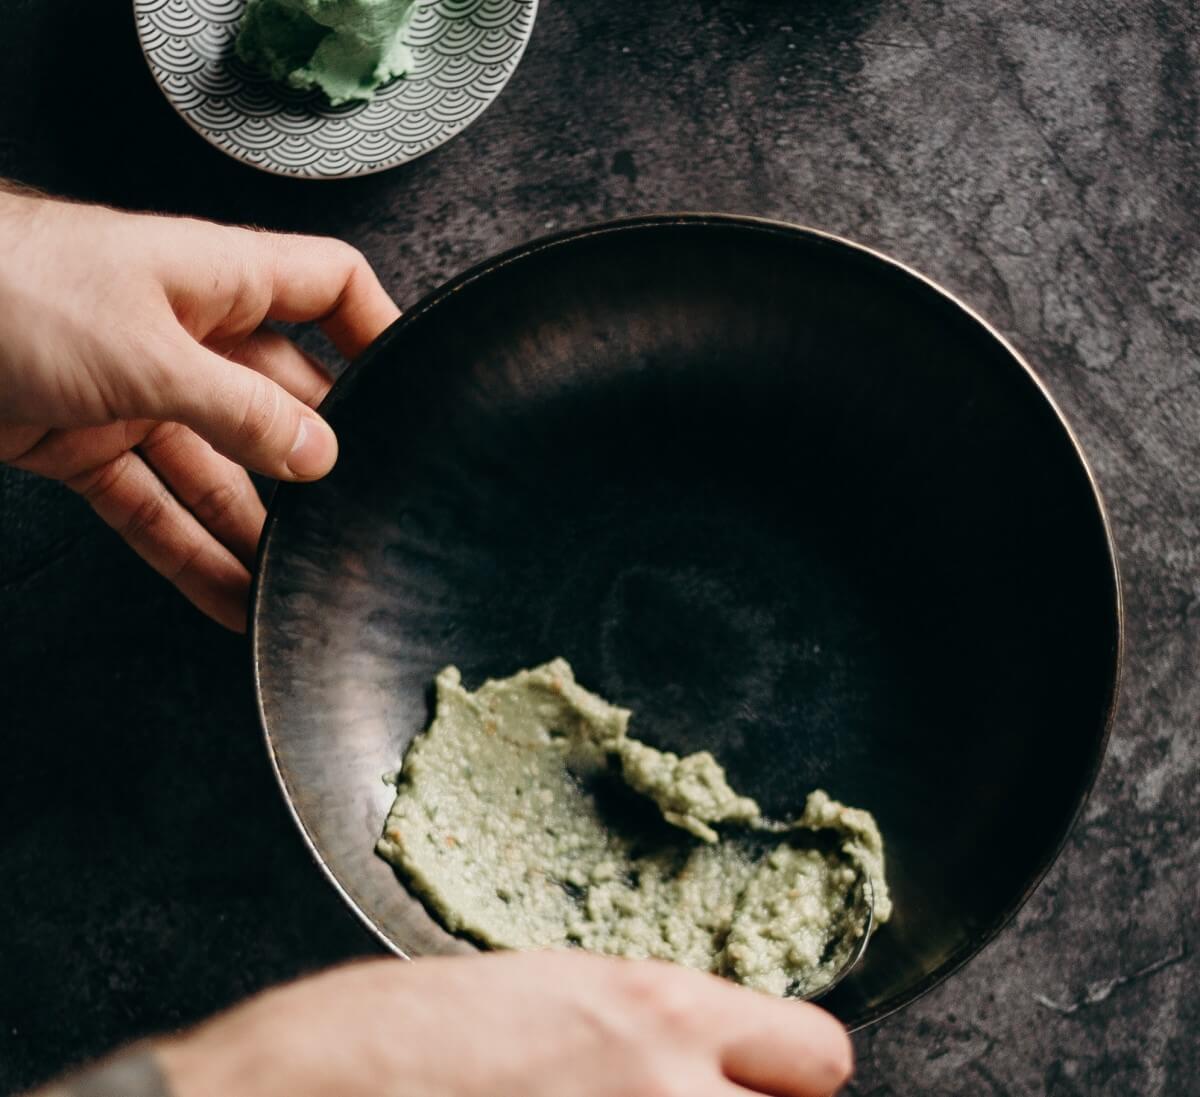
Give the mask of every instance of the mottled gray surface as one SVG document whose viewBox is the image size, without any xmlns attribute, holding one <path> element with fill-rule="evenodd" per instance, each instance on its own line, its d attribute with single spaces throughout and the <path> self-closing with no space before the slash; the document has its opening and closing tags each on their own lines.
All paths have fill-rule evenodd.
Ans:
<svg viewBox="0 0 1200 1097">
<path fill-rule="evenodd" d="M 141 64 L 124 0 L 7 0 L 0 84 L 0 173 L 86 198 L 342 235 L 364 249 L 403 304 L 475 260 L 544 230 L 630 212 L 697 206 L 760 213 L 815 224 L 887 250 L 947 284 L 999 325 L 1039 368 L 1083 439 L 1113 513 L 1129 600 L 1128 665 L 1122 709 L 1097 790 L 1061 860 L 1012 928 L 947 985 L 859 1038 L 858 1094 L 1175 1094 L 1200 1092 L 1196 976 L 1198 703 L 1200 699 L 1200 232 L 1199 7 L 1182 0 L 1122 4 L 735 0 L 619 4 L 606 0 L 546 0 L 528 57 L 495 107 L 463 137 L 407 169 L 346 184 L 301 184 L 258 176 L 210 150 L 169 112 Z M 59 488 L 0 474 L 0 783 L 0 1092 L 24 1086 L 118 1041 L 192 1020 L 268 982 L 370 948 L 306 858 L 278 799 L 257 735 L 244 645 L 198 618 Z"/>
</svg>

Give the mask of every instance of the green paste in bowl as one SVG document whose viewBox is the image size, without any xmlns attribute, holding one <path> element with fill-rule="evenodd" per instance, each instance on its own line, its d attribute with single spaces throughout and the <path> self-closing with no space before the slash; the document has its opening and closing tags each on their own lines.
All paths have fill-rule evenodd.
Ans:
<svg viewBox="0 0 1200 1097">
<path fill-rule="evenodd" d="M 735 793 L 713 755 L 702 751 L 682 757 L 650 747 L 626 734 L 631 713 L 578 686 L 568 663 L 561 659 L 467 691 L 453 666 L 438 674 L 436 718 L 409 748 L 396 781 L 397 794 L 376 848 L 447 928 L 486 947 L 512 949 L 576 947 L 616 956 L 666 959 L 779 995 L 811 996 L 837 976 L 847 957 L 847 940 L 864 933 L 863 898 L 870 893 L 876 927 L 891 916 L 881 835 L 870 813 L 840 804 L 820 790 L 810 793 L 800 816 L 788 825 L 765 820 L 755 800 Z"/>
</svg>

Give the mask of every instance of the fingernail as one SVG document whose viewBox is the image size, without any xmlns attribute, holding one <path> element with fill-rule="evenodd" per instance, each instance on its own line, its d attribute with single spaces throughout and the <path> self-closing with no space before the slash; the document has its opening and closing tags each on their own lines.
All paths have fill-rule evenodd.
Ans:
<svg viewBox="0 0 1200 1097">
<path fill-rule="evenodd" d="M 335 434 L 324 421 L 315 416 L 303 415 L 301 419 L 294 443 L 287 459 L 287 466 L 292 475 L 300 479 L 314 479 L 324 475 L 334 464 L 337 454 L 337 446 Z"/>
</svg>

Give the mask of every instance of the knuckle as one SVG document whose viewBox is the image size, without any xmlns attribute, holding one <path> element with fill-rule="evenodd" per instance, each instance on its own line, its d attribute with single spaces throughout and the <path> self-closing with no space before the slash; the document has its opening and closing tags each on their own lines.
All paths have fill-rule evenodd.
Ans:
<svg viewBox="0 0 1200 1097">
<path fill-rule="evenodd" d="M 839 1087 L 849 1079 L 853 1073 L 854 1065 L 853 1047 L 849 1037 L 843 1029 L 823 1045 L 825 1071 L 832 1089 Z"/>
<path fill-rule="evenodd" d="M 225 316 L 212 330 L 212 336 L 235 338 L 244 332 L 257 330 L 266 319 L 271 305 L 271 294 L 252 273 L 243 272 L 236 290 L 231 295 L 232 301 Z"/>
<path fill-rule="evenodd" d="M 202 547 L 199 543 L 188 546 L 172 563 L 165 573 L 165 577 L 172 583 L 179 584 L 189 572 L 195 569 L 197 563 L 202 553 Z"/>
<path fill-rule="evenodd" d="M 362 284 L 362 280 L 370 277 L 372 273 L 370 265 L 364 254 L 356 248 L 348 244 L 338 241 L 341 252 L 341 260 L 345 274 L 345 287 L 343 294 L 349 291 L 351 287 Z"/>
<path fill-rule="evenodd" d="M 153 427 L 139 444 L 140 449 L 147 454 L 156 453 L 164 449 L 168 449 L 178 443 L 185 429 L 180 424 L 172 422 L 162 422 Z"/>
<path fill-rule="evenodd" d="M 260 328 L 247 339 L 245 344 L 250 360 L 244 364 L 259 367 L 269 362 L 271 358 L 286 351 L 290 345 L 290 340 L 280 332 L 267 328 Z"/>
<path fill-rule="evenodd" d="M 692 1017 L 695 1007 L 695 998 L 687 984 L 686 973 L 673 968 L 664 963 L 651 961 L 633 961 L 627 965 L 622 975 L 624 993 L 634 1006 L 658 1023 L 673 1027 L 681 1024 Z"/>
<path fill-rule="evenodd" d="M 94 506 L 112 493 L 128 467 L 128 462 L 122 457 L 95 468 L 88 470 L 68 482 L 68 486 L 79 493 L 88 503 Z"/>
<path fill-rule="evenodd" d="M 813 1003 L 803 1003 L 803 1010 L 798 1019 L 806 1029 L 805 1046 L 809 1049 L 806 1058 L 808 1069 L 814 1081 L 825 1092 L 835 1092 L 853 1075 L 854 1063 L 853 1045 L 845 1028 L 832 1016 Z"/>
<path fill-rule="evenodd" d="M 275 248 L 277 256 L 282 259 L 294 255 L 297 250 L 303 251 L 310 257 L 318 257 L 334 269 L 350 269 L 360 262 L 366 263 L 361 252 L 351 244 L 334 236 L 315 234 L 288 234 L 271 234 L 271 242 Z"/>
<path fill-rule="evenodd" d="M 274 386 L 264 380 L 251 387 L 250 392 L 239 427 L 239 436 L 246 442 L 255 447 L 261 447 L 269 441 L 275 429 L 280 413 L 280 403 Z"/>
<path fill-rule="evenodd" d="M 347 270 L 351 272 L 357 272 L 368 267 L 367 261 L 363 253 L 357 248 L 341 240 L 336 240 L 332 242 L 337 250 L 338 255 Z"/>
<path fill-rule="evenodd" d="M 130 515 L 121 525 L 118 531 L 123 538 L 131 542 L 137 542 L 150 536 L 155 528 L 162 522 L 166 512 L 167 501 L 164 492 L 160 491 L 148 496 L 136 504 Z"/>
<path fill-rule="evenodd" d="M 193 501 L 189 509 L 202 525 L 211 526 L 220 522 L 232 513 L 241 499 L 242 494 L 237 485 L 225 480 L 212 485 Z"/>
</svg>

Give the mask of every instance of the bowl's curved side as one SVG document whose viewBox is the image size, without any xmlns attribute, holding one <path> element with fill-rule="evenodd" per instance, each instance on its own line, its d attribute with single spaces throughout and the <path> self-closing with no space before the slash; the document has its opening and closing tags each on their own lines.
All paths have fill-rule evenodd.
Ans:
<svg viewBox="0 0 1200 1097">
<path fill-rule="evenodd" d="M 1084 804 L 1099 769 L 1115 715 L 1123 657 L 1124 618 L 1119 569 L 1111 525 L 1094 475 L 1075 435 L 1041 379 L 1016 350 L 978 314 L 928 278 L 885 255 L 824 232 L 760 219 L 720 214 L 679 214 L 635 218 L 545 237 L 509 251 L 466 272 L 427 296 L 390 328 L 340 377 L 321 409 L 334 415 L 375 360 L 387 358 L 414 328 L 465 289 L 553 249 L 575 246 L 581 241 L 623 233 L 652 233 L 667 227 L 704 231 L 706 227 L 786 236 L 841 251 L 848 249 L 872 264 L 879 264 L 950 305 L 1027 377 L 1056 421 L 1088 486 L 1107 576 L 1103 616 L 1112 632 L 1100 696 L 1096 698 L 1097 723 L 1086 757 L 1081 759 L 1078 787 L 1071 790 L 1071 810 L 1065 813 L 1055 833 L 1048 835 L 1043 852 L 1020 893 L 987 922 L 972 926 L 969 939 L 905 991 L 862 1011 L 848 1007 L 853 1028 L 869 1024 L 919 997 L 962 966 L 1013 918 L 1054 862 Z M 302 795 L 281 756 L 271 716 L 264 701 L 264 577 L 270 569 L 279 533 L 280 502 L 298 489 L 283 485 L 272 502 L 260 545 L 253 586 L 250 638 L 259 714 L 275 771 L 288 806 L 319 866 L 361 921 L 383 945 L 399 955 L 464 946 L 445 935 L 430 937 L 406 952 L 356 895 L 353 882 L 340 878 L 296 803 Z"/>
</svg>

